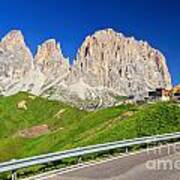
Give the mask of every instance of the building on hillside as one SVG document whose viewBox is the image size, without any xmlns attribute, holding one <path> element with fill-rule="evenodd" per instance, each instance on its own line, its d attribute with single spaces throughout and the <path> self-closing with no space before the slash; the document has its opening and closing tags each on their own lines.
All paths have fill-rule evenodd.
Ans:
<svg viewBox="0 0 180 180">
<path fill-rule="evenodd" d="M 148 97 L 145 97 L 145 101 L 150 101 L 148 100 L 153 101 L 160 101 L 158 100 L 165 101 L 169 101 L 171 96 L 171 91 L 163 88 L 158 88 L 154 91 L 149 91 L 148 93 Z"/>
<path fill-rule="evenodd" d="M 156 91 L 149 91 L 148 93 L 148 97 L 146 97 L 146 100 L 156 100 L 157 99 L 157 95 Z"/>
<path fill-rule="evenodd" d="M 176 102 L 180 102 L 180 85 L 178 86 L 177 86 L 169 90 L 168 90 L 164 88 L 157 88 L 157 89 L 153 91 L 149 91 L 148 93 L 148 97 L 146 97 L 143 99 L 147 102 L 162 101 L 169 101 L 171 100 Z"/>
<path fill-rule="evenodd" d="M 180 102 L 180 93 L 174 93 L 172 97 L 172 100 L 178 102 Z"/>
<path fill-rule="evenodd" d="M 180 85 L 177 86 L 172 89 L 172 97 L 171 97 L 173 101 L 180 102 Z"/>
</svg>

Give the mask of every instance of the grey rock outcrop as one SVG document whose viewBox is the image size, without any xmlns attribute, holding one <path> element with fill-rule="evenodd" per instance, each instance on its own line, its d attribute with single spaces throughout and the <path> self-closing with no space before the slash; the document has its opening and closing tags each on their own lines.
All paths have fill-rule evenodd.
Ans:
<svg viewBox="0 0 180 180">
<path fill-rule="evenodd" d="M 15 30 L 10 32 L 1 40 L 0 45 L 0 94 L 5 95 L 10 95 L 14 94 L 18 92 L 22 89 L 23 84 L 21 83 L 29 70 L 30 69 L 32 68 L 33 58 L 31 53 L 29 49 L 26 45 L 24 41 L 24 38 L 20 31 Z"/>
<path fill-rule="evenodd" d="M 55 39 L 51 39 L 46 41 L 41 45 L 39 46 L 36 54 L 34 58 L 33 66 L 29 70 L 24 78 L 22 82 L 23 86 L 22 91 L 27 91 L 33 94 L 37 95 L 41 95 L 48 96 L 46 97 L 52 96 L 53 91 L 51 90 L 57 87 L 63 79 L 63 77 L 67 76 L 69 72 L 69 64 L 68 59 L 65 59 L 62 54 L 60 47 L 60 44 L 56 43 Z"/>
<path fill-rule="evenodd" d="M 55 40 L 51 39 L 40 45 L 34 58 L 32 56 L 24 41 L 22 34 L 18 31 L 12 31 L 1 41 L 0 46 L 0 91 L 2 95 L 10 95 L 22 91 L 26 91 L 52 99 L 61 100 L 85 109 L 93 109 L 110 106 L 114 105 L 117 101 L 116 96 L 128 96 L 133 95 L 136 99 L 140 99 L 146 96 L 148 91 L 161 87 L 162 88 L 171 88 L 171 79 L 166 62 L 165 58 L 161 52 L 153 48 L 146 42 L 138 41 L 133 38 L 128 38 L 121 34 L 116 32 L 111 29 L 97 31 L 97 32 L 91 36 L 87 37 L 78 51 L 76 58 L 73 65 L 70 65 L 68 59 L 63 56 L 60 46 Z"/>
<path fill-rule="evenodd" d="M 61 50 L 60 45 L 59 43 L 55 43 L 57 42 L 53 39 L 51 39 L 46 41 L 42 44 L 42 45 L 38 47 L 37 53 L 35 56 L 34 61 L 34 65 L 36 69 L 37 69 L 43 74 L 44 78 L 44 82 L 42 87 L 41 88 L 40 93 L 42 93 L 47 90 L 53 88 L 53 86 L 58 86 L 59 84 L 63 79 L 63 77 L 67 76 L 69 73 L 70 64 L 69 66 L 69 60 L 64 57 Z"/>
<path fill-rule="evenodd" d="M 147 91 L 152 90 L 158 87 L 171 88 L 171 80 L 170 75 L 168 71 L 166 63 L 165 58 L 159 51 L 155 49 L 150 47 L 147 42 L 138 41 L 133 38 L 125 38 L 122 34 L 114 32 L 111 28 L 106 30 L 98 31 L 94 35 L 87 37 L 81 48 L 79 49 L 77 57 L 75 63 L 75 65 L 78 70 L 86 83 L 93 87 L 101 86 L 109 89 L 113 92 L 118 94 L 127 96 L 131 95 L 142 96 L 146 95 Z"/>
<path fill-rule="evenodd" d="M 52 77 L 55 78 L 59 73 L 63 74 L 68 72 L 69 68 L 69 64 L 68 59 L 65 59 L 61 51 L 60 44 L 55 41 L 54 39 L 51 39 L 46 41 L 40 46 L 38 46 L 38 49 L 34 59 L 34 62 L 35 66 L 38 66 L 43 74 L 48 78 Z M 56 79 L 52 79 L 54 80 Z"/>
</svg>

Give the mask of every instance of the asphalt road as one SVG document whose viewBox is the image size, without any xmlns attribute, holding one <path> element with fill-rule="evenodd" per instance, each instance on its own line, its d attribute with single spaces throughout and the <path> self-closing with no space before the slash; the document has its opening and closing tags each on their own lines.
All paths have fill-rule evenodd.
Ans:
<svg viewBox="0 0 180 180">
<path fill-rule="evenodd" d="M 57 174 L 46 179 L 49 180 L 180 180 L 180 153 L 175 152 L 173 148 L 169 148 L 171 149 L 170 153 L 167 147 L 162 149 L 161 148 L 161 152 L 153 151 L 148 152 L 144 152 L 137 154 L 123 157 L 108 161 L 103 163 L 92 165 L 88 167 L 77 169 L 73 171 L 64 173 Z M 152 162 L 157 164 L 158 159 L 160 163 L 159 169 L 148 169 L 147 166 L 148 161 L 150 166 L 151 164 L 151 168 L 154 167 Z M 178 162 L 179 162 L 179 166 L 173 167 Z M 162 165 L 163 159 L 165 163 L 166 162 L 165 166 Z"/>
</svg>

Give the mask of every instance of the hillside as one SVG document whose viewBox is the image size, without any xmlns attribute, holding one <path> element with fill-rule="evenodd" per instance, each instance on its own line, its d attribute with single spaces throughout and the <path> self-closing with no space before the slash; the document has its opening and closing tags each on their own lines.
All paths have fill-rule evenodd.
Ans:
<svg viewBox="0 0 180 180">
<path fill-rule="evenodd" d="M 166 133 L 176 131 L 180 131 L 180 108 L 177 104 L 169 103 L 160 103 L 145 105 L 122 105 L 92 112 L 86 112 L 56 101 L 50 101 L 46 99 L 34 96 L 24 93 L 20 93 L 16 95 L 7 97 L 0 97 L 0 161 L 11 160 L 9 159 L 20 158 L 38 154 L 47 153 L 55 151 L 93 144 L 125 139 L 126 138 L 131 138 L 161 133 Z"/>
</svg>

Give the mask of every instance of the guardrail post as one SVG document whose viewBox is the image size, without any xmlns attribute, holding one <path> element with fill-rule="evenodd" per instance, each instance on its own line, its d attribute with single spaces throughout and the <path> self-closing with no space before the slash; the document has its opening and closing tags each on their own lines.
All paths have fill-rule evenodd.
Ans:
<svg viewBox="0 0 180 180">
<path fill-rule="evenodd" d="M 128 147 L 126 147 L 125 152 L 128 153 Z"/>
<path fill-rule="evenodd" d="M 12 173 L 11 179 L 13 180 L 17 180 L 17 174 L 16 170 L 13 170 Z"/>
<path fill-rule="evenodd" d="M 149 150 L 149 143 L 147 141 L 146 146 L 146 150 Z"/>
<path fill-rule="evenodd" d="M 82 163 L 82 157 L 80 155 L 78 158 L 78 164 L 81 163 Z"/>
</svg>

